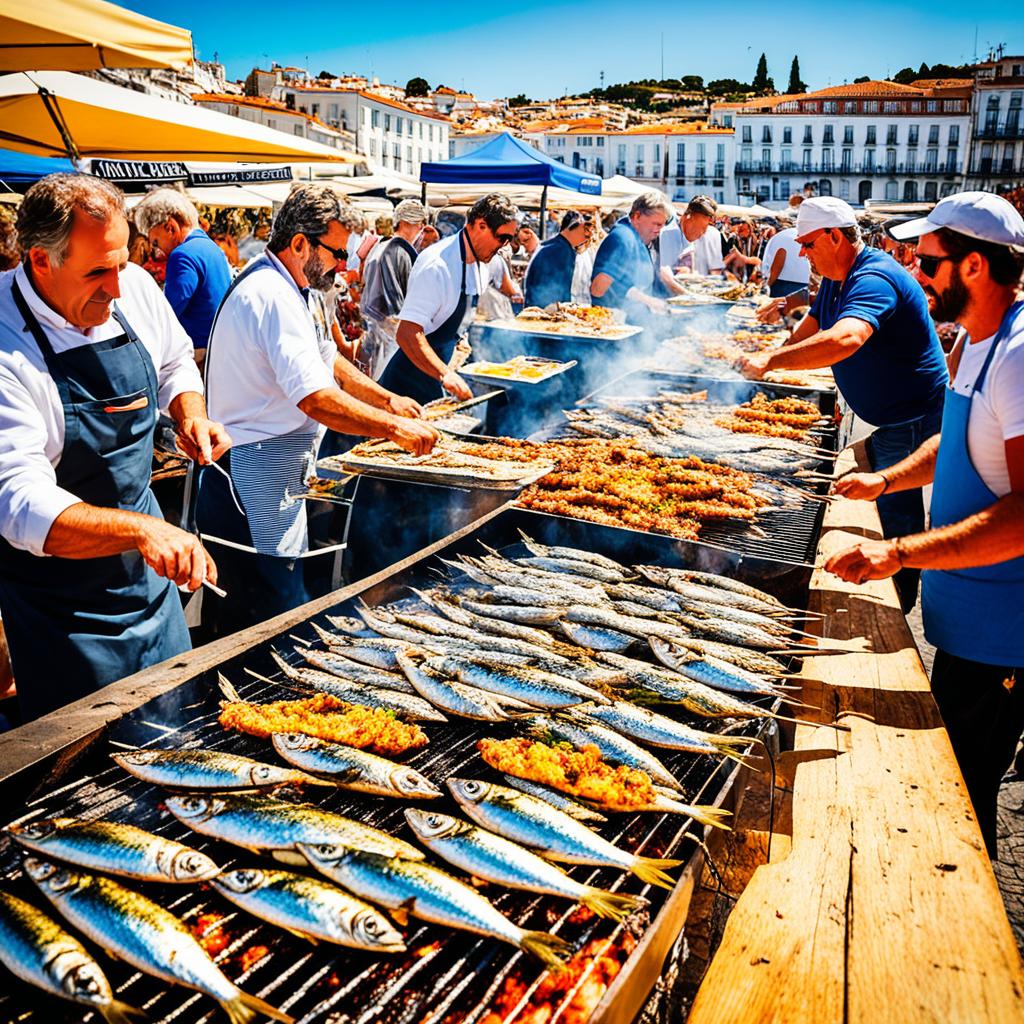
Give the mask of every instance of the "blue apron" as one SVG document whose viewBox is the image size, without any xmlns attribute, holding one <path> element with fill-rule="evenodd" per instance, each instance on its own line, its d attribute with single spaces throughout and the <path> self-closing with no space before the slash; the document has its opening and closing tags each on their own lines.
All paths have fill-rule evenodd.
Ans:
<svg viewBox="0 0 1024 1024">
<path fill-rule="evenodd" d="M 462 263 L 459 299 L 453 311 L 446 320 L 426 337 L 432 349 L 445 364 L 449 363 L 459 340 L 466 332 L 474 316 L 479 296 L 468 296 L 466 292 L 466 247 L 465 232 L 460 232 L 460 251 Z M 412 398 L 422 404 L 443 396 L 444 392 L 439 383 L 417 368 L 400 348 L 392 357 L 378 380 L 379 385 L 395 394 Z"/>
<path fill-rule="evenodd" d="M 0 601 L 23 718 L 28 721 L 87 695 L 112 682 L 188 650 L 191 646 L 178 592 L 172 582 L 157 575 L 134 549 L 114 556 L 83 559 L 37 556 L 0 541 Z M 41 352 L 61 399 L 66 432 L 61 457 L 55 471 L 57 485 L 89 504 L 163 517 L 150 486 L 154 430 L 158 413 L 158 384 L 153 362 L 136 334 L 115 305 L 111 313 L 124 332 L 110 339 L 56 353 L 15 283 L 12 287 L 14 301 Z"/>
<path fill-rule="evenodd" d="M 1000 666 L 1024 666 L 1024 555 L 992 565 L 956 570 L 926 570 L 922 575 L 922 612 L 927 640 L 942 651 L 971 661 Z M 968 397 L 947 389 L 933 485 L 930 525 L 935 528 L 958 522 L 994 504 L 998 500 L 974 468 L 968 448 L 968 425 L 973 395 L 982 391 L 995 350 L 1008 336 L 1024 307 L 1024 302 L 1016 302 L 1007 312 Z"/>
</svg>

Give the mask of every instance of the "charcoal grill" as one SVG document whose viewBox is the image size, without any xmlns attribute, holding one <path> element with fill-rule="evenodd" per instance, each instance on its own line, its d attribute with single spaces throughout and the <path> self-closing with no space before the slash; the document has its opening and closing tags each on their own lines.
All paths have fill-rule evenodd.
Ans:
<svg viewBox="0 0 1024 1024">
<path fill-rule="evenodd" d="M 321 613 L 352 614 L 356 596 L 374 605 L 408 596 L 408 587 L 430 583 L 438 565 L 432 556 L 479 552 L 479 542 L 516 551 L 520 529 L 544 542 L 576 545 L 614 557 L 720 571 L 756 583 L 792 605 L 805 602 L 810 575 L 808 567 L 754 558 L 704 545 L 502 508 L 392 570 L 212 646 L 107 687 L 92 697 L 0 739 L 0 792 L 9 820 L 58 815 L 101 817 L 132 823 L 208 851 L 224 867 L 257 863 L 256 857 L 191 833 L 160 806 L 161 791 L 120 771 L 107 756 L 118 746 L 204 746 L 276 761 L 268 743 L 224 731 L 217 725 L 217 673 L 225 674 L 246 698 L 275 699 L 293 692 L 278 683 L 266 685 L 246 676 L 245 667 L 274 678 L 271 648 L 289 651 L 293 635 L 313 639 L 310 621 L 324 622 Z M 138 885 L 209 940 L 219 930 L 224 942 L 215 957 L 237 983 L 309 1024 L 512 1024 L 543 978 L 538 965 L 514 949 L 499 942 L 412 921 L 407 931 L 408 953 L 389 957 L 306 943 L 238 911 L 208 888 Z M 614 951 L 629 937 L 639 943 L 591 1020 L 605 1024 L 628 1022 L 639 1008 L 685 918 L 686 897 L 701 859 L 685 832 L 690 823 L 676 815 L 613 815 L 602 834 L 649 856 L 677 856 L 688 861 L 672 896 L 616 871 L 572 868 L 573 876 L 608 888 L 647 895 L 650 907 L 621 926 L 576 912 L 567 901 L 493 889 L 496 906 L 522 925 L 557 931 L 578 948 L 589 942 Z M 101 956 L 119 998 L 145 1009 L 149 1020 L 187 1022 L 224 1019 L 209 998 L 162 983 Z M 432 742 L 409 762 L 438 782 L 454 774 L 496 778 L 474 752 L 475 740 L 502 727 L 452 723 L 428 729 Z M 683 784 L 688 800 L 721 805 L 728 797 L 737 769 L 731 764 L 679 753 L 664 758 Z M 60 1004 L 17 982 L 0 987 L 0 1018 L 25 1022 L 79 1021 L 86 1015 L 77 1008 Z M 400 802 L 317 789 L 310 800 L 408 838 Z M 43 907 L 46 901 L 22 875 L 15 843 L 5 837 L 0 840 L 0 872 L 5 886 Z M 768 721 L 760 718 L 742 725 L 752 740 L 763 733 Z M 454 811 L 447 797 L 431 806 Z M 108 723 L 98 729 L 97 718 L 106 708 Z"/>
</svg>

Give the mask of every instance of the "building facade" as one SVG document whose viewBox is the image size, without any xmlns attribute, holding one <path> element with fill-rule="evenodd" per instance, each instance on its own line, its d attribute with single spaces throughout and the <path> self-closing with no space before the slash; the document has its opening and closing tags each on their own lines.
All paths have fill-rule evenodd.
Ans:
<svg viewBox="0 0 1024 1024">
<path fill-rule="evenodd" d="M 966 188 L 999 191 L 1024 187 L 1024 118 L 1021 110 L 1024 99 L 1024 56 L 1003 57 L 994 55 L 992 59 L 977 66 L 972 108 L 972 142 L 970 163 L 967 171 Z"/>
<path fill-rule="evenodd" d="M 903 201 L 934 201 L 963 187 L 970 133 L 971 79 L 923 81 L 907 86 L 891 82 L 868 82 L 830 88 L 800 95 L 770 97 L 741 104 L 716 104 L 712 109 L 712 122 L 727 128 L 729 121 L 735 133 L 735 190 L 741 202 L 785 201 L 791 194 L 834 195 L 857 205 L 870 200 Z"/>
<path fill-rule="evenodd" d="M 328 125 L 315 116 L 288 108 L 285 104 L 258 96 L 247 96 L 213 93 L 193 95 L 193 101 L 198 105 L 331 147 L 351 151 L 356 147 L 353 134 Z"/>
</svg>

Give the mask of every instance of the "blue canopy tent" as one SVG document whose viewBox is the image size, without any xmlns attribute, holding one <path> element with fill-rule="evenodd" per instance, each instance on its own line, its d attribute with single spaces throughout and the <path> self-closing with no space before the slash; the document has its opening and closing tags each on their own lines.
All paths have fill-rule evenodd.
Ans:
<svg viewBox="0 0 1024 1024">
<path fill-rule="evenodd" d="M 600 195 L 602 190 L 602 178 L 567 166 L 544 154 L 507 132 L 503 132 L 491 141 L 471 152 L 446 161 L 421 164 L 420 180 L 423 184 L 423 197 L 425 202 L 427 184 L 480 184 L 541 186 L 541 233 L 544 229 L 548 186 L 553 186 L 591 195 Z"/>
<path fill-rule="evenodd" d="M 53 173 L 62 172 L 73 172 L 77 169 L 68 159 L 41 157 L 4 149 L 0 149 L 0 183 L 10 191 L 19 191 L 23 190 L 41 178 Z"/>
</svg>

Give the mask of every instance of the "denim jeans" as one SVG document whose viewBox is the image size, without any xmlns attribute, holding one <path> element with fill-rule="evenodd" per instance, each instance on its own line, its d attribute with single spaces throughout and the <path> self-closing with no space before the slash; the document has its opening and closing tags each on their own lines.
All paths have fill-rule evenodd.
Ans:
<svg viewBox="0 0 1024 1024">
<path fill-rule="evenodd" d="M 871 469 L 876 473 L 888 468 L 907 457 L 941 429 L 942 410 L 941 403 L 937 409 L 919 418 L 903 423 L 878 427 L 866 440 L 866 450 Z M 925 525 L 925 512 L 922 489 L 914 489 L 881 496 L 876 500 L 884 538 L 892 538 L 923 532 Z M 916 603 L 920 577 L 920 569 L 902 569 L 893 577 L 904 613 L 909 612 Z"/>
</svg>

